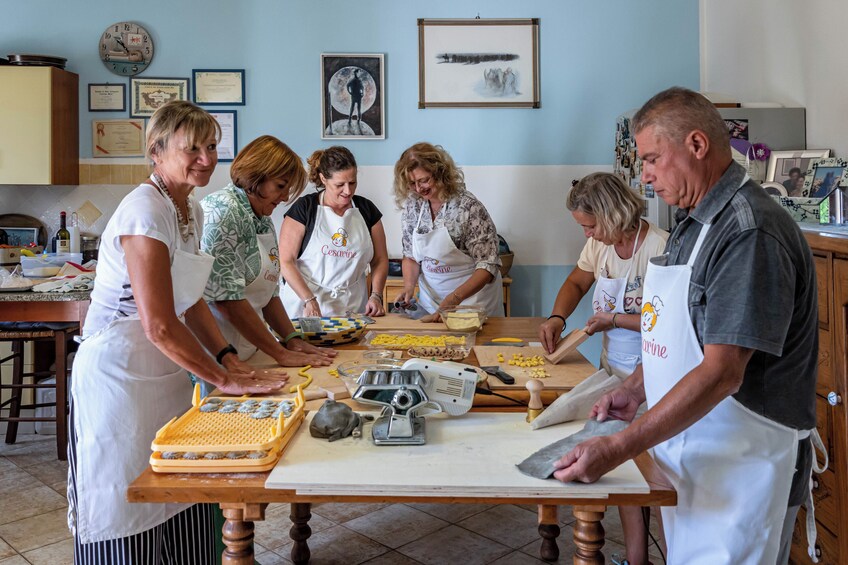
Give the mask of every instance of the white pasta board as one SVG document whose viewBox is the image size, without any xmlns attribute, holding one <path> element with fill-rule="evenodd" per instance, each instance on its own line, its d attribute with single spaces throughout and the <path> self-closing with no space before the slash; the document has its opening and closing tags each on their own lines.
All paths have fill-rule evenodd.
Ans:
<svg viewBox="0 0 848 565">
<path fill-rule="evenodd" d="M 427 443 L 422 446 L 376 446 L 371 439 L 370 426 L 366 426 L 362 438 L 348 438 L 333 442 L 311 437 L 308 430 L 312 414 L 308 416 L 266 482 L 266 488 L 293 489 L 302 494 L 400 496 L 440 496 L 548 498 L 553 497 L 604 498 L 610 493 L 648 493 L 649 488 L 634 462 L 628 461 L 592 484 L 562 483 L 553 479 L 541 480 L 522 474 L 515 465 L 537 450 L 582 429 L 584 420 L 532 431 L 522 413 L 469 413 L 461 417 L 427 416 Z"/>
</svg>

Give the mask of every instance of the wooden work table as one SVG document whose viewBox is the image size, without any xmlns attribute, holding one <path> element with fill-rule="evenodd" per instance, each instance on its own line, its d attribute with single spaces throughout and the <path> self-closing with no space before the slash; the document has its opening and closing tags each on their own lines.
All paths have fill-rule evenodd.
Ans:
<svg viewBox="0 0 848 565">
<path fill-rule="evenodd" d="M 676 493 L 648 455 L 643 453 L 635 461 L 650 488 L 650 492 L 640 494 L 608 492 L 606 498 L 589 499 L 578 496 L 546 499 L 510 497 L 482 498 L 478 496 L 426 496 L 302 495 L 293 490 L 265 488 L 268 473 L 217 474 L 158 474 L 148 468 L 130 486 L 127 495 L 129 501 L 155 503 L 177 502 L 192 503 L 219 503 L 227 520 L 222 531 L 226 549 L 222 558 L 224 564 L 253 565 L 253 521 L 263 520 L 268 503 L 290 503 L 293 525 L 289 534 L 294 542 L 291 557 L 294 564 L 308 563 L 310 556 L 307 541 L 312 532 L 308 524 L 311 514 L 311 504 L 323 502 L 389 502 L 396 503 L 433 502 L 446 503 L 539 504 L 539 531 L 542 538 L 541 558 L 554 562 L 560 553 L 555 540 L 560 533 L 557 511 L 557 505 L 572 505 L 576 522 L 573 528 L 576 551 L 574 563 L 589 565 L 603 563 L 603 555 L 599 552 L 604 543 L 604 532 L 601 521 L 608 505 L 641 505 L 664 506 L 676 504 Z M 476 343 L 484 343 L 498 337 L 511 337 L 535 342 L 541 318 L 491 318 L 477 336 Z M 594 367 L 586 360 L 577 370 L 584 370 L 587 376 L 594 372 Z M 474 402 L 488 402 L 495 397 L 477 395 Z M 482 408 L 490 410 L 505 410 L 507 406 Z M 476 363 L 473 356 L 464 362 Z M 354 345 L 343 349 L 359 348 Z"/>
</svg>

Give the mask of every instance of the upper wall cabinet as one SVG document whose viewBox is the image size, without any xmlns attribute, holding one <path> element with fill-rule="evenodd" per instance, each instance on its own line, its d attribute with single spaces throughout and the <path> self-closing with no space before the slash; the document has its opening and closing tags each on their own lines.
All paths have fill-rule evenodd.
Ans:
<svg viewBox="0 0 848 565">
<path fill-rule="evenodd" d="M 79 150 L 78 75 L 51 67 L 28 67 L 2 66 L 0 70 L 0 184 L 42 184 L 79 185 Z"/>
</svg>

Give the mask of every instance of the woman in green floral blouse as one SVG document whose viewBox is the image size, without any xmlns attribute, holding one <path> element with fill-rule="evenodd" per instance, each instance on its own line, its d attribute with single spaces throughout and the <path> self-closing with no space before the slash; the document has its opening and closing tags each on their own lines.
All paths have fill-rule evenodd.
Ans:
<svg viewBox="0 0 848 565">
<path fill-rule="evenodd" d="M 266 135 L 258 138 L 243 148 L 231 166 L 231 184 L 203 199 L 204 225 L 201 248 L 216 258 L 204 294 L 224 335 L 236 349 L 240 359 L 245 360 L 260 349 L 282 366 L 328 366 L 336 354 L 334 350 L 315 347 L 302 339 L 302 335 L 294 329 L 279 297 L 280 264 L 278 244 L 271 214 L 278 205 L 296 198 L 306 186 L 306 173 L 301 160 L 288 146 L 272 136 Z M 282 338 L 279 342 L 268 329 L 269 325 Z"/>
</svg>

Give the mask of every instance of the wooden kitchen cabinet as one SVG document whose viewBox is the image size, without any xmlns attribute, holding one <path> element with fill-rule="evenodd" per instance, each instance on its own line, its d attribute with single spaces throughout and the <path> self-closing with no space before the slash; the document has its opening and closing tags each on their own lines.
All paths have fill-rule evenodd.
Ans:
<svg viewBox="0 0 848 565">
<path fill-rule="evenodd" d="M 813 475 L 813 490 L 818 536 L 816 551 L 821 564 L 836 564 L 848 562 L 848 530 L 843 526 L 848 518 L 848 421 L 845 404 L 848 387 L 848 285 L 848 237 L 825 236 L 812 232 L 805 232 L 805 236 L 813 251 L 817 275 L 819 306 L 819 371 L 816 391 L 817 427 L 830 458 L 828 469 L 820 475 Z M 807 554 L 807 544 L 804 522 L 806 514 L 801 510 L 795 526 L 790 563 L 799 564 L 813 563 Z"/>
<path fill-rule="evenodd" d="M 31 184 L 42 184 L 79 185 L 79 156 L 78 75 L 52 67 L 33 67 L 1 66 L 0 71 L 0 177 L 0 184 L 24 185 Z"/>
</svg>

